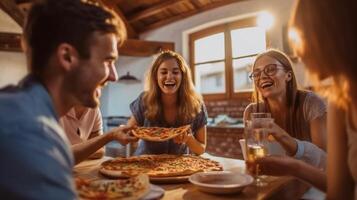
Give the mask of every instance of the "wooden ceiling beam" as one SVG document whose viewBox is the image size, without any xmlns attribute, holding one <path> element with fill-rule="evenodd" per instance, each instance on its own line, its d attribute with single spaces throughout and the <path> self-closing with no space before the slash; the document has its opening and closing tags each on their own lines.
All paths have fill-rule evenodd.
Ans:
<svg viewBox="0 0 357 200">
<path fill-rule="evenodd" d="M 122 55 L 138 57 L 144 57 L 153 55 L 160 52 L 162 50 L 174 50 L 174 43 L 172 42 L 168 42 L 148 41 L 132 39 L 127 39 L 119 50 L 119 54 Z"/>
<path fill-rule="evenodd" d="M 128 38 L 138 38 L 138 34 L 137 33 L 128 21 L 125 16 L 122 12 L 117 5 L 118 4 L 113 3 L 113 1 L 109 0 L 98 0 L 100 1 L 109 8 L 113 9 L 119 16 L 122 20 L 127 29 Z"/>
<path fill-rule="evenodd" d="M 22 52 L 21 43 L 21 34 L 11 33 L 0 32 L 0 51 L 18 52 Z"/>
<path fill-rule="evenodd" d="M 134 22 L 150 16 L 162 11 L 163 10 L 169 7 L 171 7 L 178 3 L 182 2 L 183 1 L 188 1 L 186 0 L 166 0 L 164 1 L 159 3 L 155 5 L 149 7 L 149 8 L 132 15 L 128 17 L 129 24 Z"/>
<path fill-rule="evenodd" d="M 245 0 L 239 0 L 241 1 L 235 0 L 223 0 L 221 1 L 212 3 L 201 8 L 196 10 L 192 10 L 181 14 L 179 15 L 174 16 L 170 18 L 168 18 L 144 27 L 139 30 L 138 29 L 139 34 L 145 32 L 155 29 L 182 19 L 192 16 L 199 13 L 219 7 L 233 3 L 239 2 Z"/>
<path fill-rule="evenodd" d="M 148 41 L 139 40 L 135 39 L 127 39 L 119 50 L 119 54 L 121 55 L 137 57 L 141 57 L 150 56 L 157 53 L 161 50 L 174 50 L 174 43 L 170 42 Z M 21 47 L 21 34 L 0 32 L 0 51 L 17 52 L 21 52 L 23 51 Z"/>
<path fill-rule="evenodd" d="M 0 8 L 6 12 L 16 23 L 22 27 L 24 26 L 24 15 L 18 7 L 15 1 L 13 0 L 1 0 L 0 3 Z"/>
</svg>

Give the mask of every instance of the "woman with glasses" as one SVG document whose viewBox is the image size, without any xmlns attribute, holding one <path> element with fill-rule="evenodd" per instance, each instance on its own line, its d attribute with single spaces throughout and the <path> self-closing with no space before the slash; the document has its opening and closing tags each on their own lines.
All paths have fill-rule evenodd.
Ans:
<svg viewBox="0 0 357 200">
<path fill-rule="evenodd" d="M 249 104 L 244 113 L 244 120 L 250 119 L 250 113 L 257 112 L 266 112 L 271 113 L 272 118 L 274 118 L 274 122 L 269 132 L 274 138 L 285 150 L 288 155 L 305 161 L 315 166 L 325 168 L 325 161 L 326 157 L 325 153 L 326 117 L 326 106 L 323 100 L 311 91 L 298 90 L 297 85 L 296 78 L 293 71 L 290 59 L 283 53 L 277 50 L 269 50 L 256 57 L 250 77 L 254 82 L 255 88 L 254 95 L 255 103 Z"/>
<path fill-rule="evenodd" d="M 323 90 L 329 100 L 328 112 L 327 139 L 328 158 L 327 169 L 327 175 L 320 170 L 307 165 L 305 163 L 295 159 L 271 156 L 260 159 L 256 163 L 265 167 L 260 169 L 264 174 L 279 175 L 293 175 L 308 182 L 324 191 L 327 190 L 326 199 L 357 199 L 357 101 L 357 80 L 356 82 L 357 68 L 356 50 L 357 44 L 357 26 L 356 22 L 357 14 L 357 5 L 356 1 L 344 1 L 344 2 L 332 0 L 298 0 L 295 6 L 291 21 L 293 27 L 297 36 L 294 44 L 296 52 L 304 62 L 309 71 L 318 78 L 318 83 L 330 77 L 331 84 Z"/>
</svg>

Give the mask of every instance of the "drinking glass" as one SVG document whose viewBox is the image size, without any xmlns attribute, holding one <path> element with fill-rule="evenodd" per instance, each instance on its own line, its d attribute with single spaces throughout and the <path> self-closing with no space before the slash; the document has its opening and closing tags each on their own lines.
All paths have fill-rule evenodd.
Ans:
<svg viewBox="0 0 357 200">
<path fill-rule="evenodd" d="M 270 113 L 251 113 L 251 120 L 245 121 L 245 129 L 246 159 L 246 163 L 248 171 L 255 177 L 256 182 L 256 186 L 260 187 L 261 186 L 265 186 L 266 184 L 259 175 L 259 165 L 254 163 L 256 159 L 261 158 L 268 155 L 268 133 L 265 129 L 270 127 L 274 120 L 270 117 Z"/>
</svg>

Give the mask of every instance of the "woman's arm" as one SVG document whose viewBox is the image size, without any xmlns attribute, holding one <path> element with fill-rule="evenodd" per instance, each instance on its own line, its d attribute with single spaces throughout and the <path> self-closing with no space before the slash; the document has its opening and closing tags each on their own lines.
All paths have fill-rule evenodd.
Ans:
<svg viewBox="0 0 357 200">
<path fill-rule="evenodd" d="M 196 134 L 196 137 L 193 137 L 192 133 L 191 136 L 187 141 L 186 143 L 190 150 L 196 154 L 199 155 L 203 154 L 205 152 L 207 140 L 207 130 L 206 125 L 205 125 L 198 129 L 198 130 Z"/>
<path fill-rule="evenodd" d="M 290 157 L 284 156 L 269 156 L 260 159 L 256 161 L 256 164 L 259 164 L 259 168 L 262 174 L 277 176 L 294 176 L 310 184 L 315 187 L 316 187 L 322 191 L 326 191 L 326 176 L 325 172 L 302 161 Z"/>
<path fill-rule="evenodd" d="M 275 123 L 272 123 L 270 128 L 266 130 L 268 131 L 268 133 L 272 135 L 276 140 L 276 141 L 280 143 L 280 144 L 285 150 L 289 156 L 293 156 L 297 153 L 298 147 L 297 141 L 291 136 L 283 129 Z"/>
<path fill-rule="evenodd" d="M 293 156 L 298 159 L 306 162 L 309 164 L 324 170 L 326 169 L 326 152 L 313 143 L 306 141 L 304 141 L 298 140 L 292 137 L 286 132 L 277 125 L 274 122 L 271 129 L 268 129 L 268 131 L 282 146 L 286 151 L 288 156 Z"/>
<path fill-rule="evenodd" d="M 348 145 L 347 140 L 345 112 L 341 109 L 337 108 L 337 106 L 333 104 L 329 104 L 328 108 L 327 127 L 328 136 L 327 145 L 328 149 L 327 170 L 328 179 L 327 177 L 328 184 L 327 199 L 353 199 L 355 185 L 353 181 L 349 170 L 347 161 L 348 149 Z"/>
<path fill-rule="evenodd" d="M 327 117 L 326 112 L 324 115 L 317 118 L 311 121 L 310 122 L 310 130 L 312 142 L 313 143 L 325 151 L 326 151 L 326 142 L 327 132 L 326 125 L 327 127 L 326 120 L 327 122 Z"/>
</svg>

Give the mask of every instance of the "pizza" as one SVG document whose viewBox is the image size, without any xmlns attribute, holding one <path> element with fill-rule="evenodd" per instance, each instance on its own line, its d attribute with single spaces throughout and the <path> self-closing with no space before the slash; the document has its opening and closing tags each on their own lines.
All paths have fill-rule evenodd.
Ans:
<svg viewBox="0 0 357 200">
<path fill-rule="evenodd" d="M 128 179 L 108 180 L 97 180 L 91 181 L 83 179 L 76 178 L 76 186 L 80 199 L 106 199 L 110 200 L 113 199 L 132 200 L 141 198 L 149 192 L 150 185 L 149 181 L 148 176 L 144 174 L 139 175 Z"/>
<path fill-rule="evenodd" d="M 161 141 L 165 141 L 175 137 L 181 134 L 187 133 L 191 131 L 191 126 L 189 125 L 184 125 L 186 126 L 181 126 L 176 128 L 172 128 L 154 127 L 138 127 L 132 130 L 133 135 L 139 138 L 150 141 L 157 141 L 157 142 Z"/>
<path fill-rule="evenodd" d="M 223 170 L 222 166 L 218 162 L 205 158 L 199 156 L 189 155 L 174 155 L 162 154 L 160 155 L 147 155 L 135 156 L 127 158 L 117 158 L 103 162 L 99 171 L 104 175 L 111 177 L 117 178 L 128 177 L 134 176 L 141 173 L 147 174 L 150 178 L 161 177 L 166 177 L 185 176 L 193 174 L 197 172 L 206 171 L 219 171 Z"/>
</svg>

